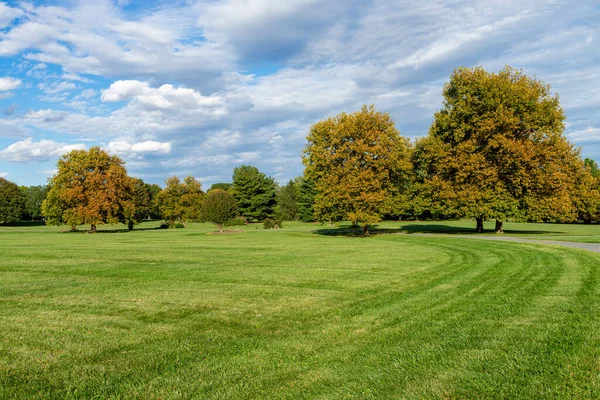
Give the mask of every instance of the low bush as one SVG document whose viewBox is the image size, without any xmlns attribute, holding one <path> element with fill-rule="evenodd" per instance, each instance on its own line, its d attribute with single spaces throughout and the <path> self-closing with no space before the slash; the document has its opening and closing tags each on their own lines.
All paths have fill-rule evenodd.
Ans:
<svg viewBox="0 0 600 400">
<path fill-rule="evenodd" d="M 182 223 L 176 223 L 175 226 L 175 228 L 185 228 L 185 225 Z"/>
<path fill-rule="evenodd" d="M 247 224 L 247 222 L 246 218 L 242 216 L 238 216 L 230 220 L 225 223 L 225 226 L 242 226 Z"/>
<path fill-rule="evenodd" d="M 264 220 L 263 225 L 264 229 L 279 229 L 283 227 L 283 225 L 282 221 L 278 220 L 275 220 L 268 218 Z"/>
</svg>

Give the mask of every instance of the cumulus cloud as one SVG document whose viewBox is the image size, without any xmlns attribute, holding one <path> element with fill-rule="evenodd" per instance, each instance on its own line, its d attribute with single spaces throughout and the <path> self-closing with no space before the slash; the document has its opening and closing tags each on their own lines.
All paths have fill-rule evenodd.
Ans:
<svg viewBox="0 0 600 400">
<path fill-rule="evenodd" d="M 4 172 L 0 172 L 0 178 L 7 178 L 9 174 L 10 173 Z"/>
<path fill-rule="evenodd" d="M 107 149 L 111 152 L 121 155 L 128 155 L 144 153 L 161 154 L 167 154 L 171 152 L 171 142 L 144 141 L 144 142 L 130 144 L 126 141 L 112 141 L 108 143 Z"/>
<path fill-rule="evenodd" d="M 4 161 L 24 163 L 25 162 L 35 162 L 46 161 L 53 158 L 57 158 L 73 150 L 80 149 L 85 149 L 85 144 L 72 144 L 60 143 L 50 140 L 42 140 L 36 143 L 33 139 L 29 138 L 12 144 L 0 151 L 0 160 Z"/>
<path fill-rule="evenodd" d="M 198 92 L 192 89 L 178 87 L 168 84 L 163 85 L 158 88 L 151 88 L 148 82 L 144 82 L 132 80 L 126 81 L 118 81 L 114 83 L 107 89 L 102 91 L 101 100 L 105 102 L 113 102 L 129 100 L 143 107 L 162 109 L 193 109 L 223 107 L 223 100 L 217 96 L 203 96 Z"/>
<path fill-rule="evenodd" d="M 13 90 L 20 87 L 22 83 L 23 82 L 19 79 L 14 78 L 10 77 L 4 77 L 0 78 L 0 92 Z"/>
</svg>

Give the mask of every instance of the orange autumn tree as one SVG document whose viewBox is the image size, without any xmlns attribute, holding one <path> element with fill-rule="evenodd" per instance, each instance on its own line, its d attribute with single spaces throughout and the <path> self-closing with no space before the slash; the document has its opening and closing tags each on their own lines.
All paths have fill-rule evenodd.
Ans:
<svg viewBox="0 0 600 400">
<path fill-rule="evenodd" d="M 414 154 L 415 173 L 420 194 L 414 202 L 433 216 L 468 217 L 477 219 L 477 231 L 483 231 L 483 220 L 496 219 L 496 232 L 501 233 L 505 219 L 533 221 L 570 221 L 576 219 L 580 205 L 584 202 L 591 205 L 596 194 L 588 190 L 589 180 L 578 150 L 574 149 L 563 135 L 565 117 L 557 95 L 551 94 L 549 86 L 514 69 L 507 67 L 498 73 L 490 73 L 478 68 L 460 68 L 455 70 L 443 91 L 444 107 L 435 114 L 428 136 L 417 142 Z"/>
<path fill-rule="evenodd" d="M 134 212 L 134 205 L 132 201 L 133 191 L 133 180 L 128 176 L 123 162 L 119 157 L 110 155 L 98 147 L 93 147 L 88 150 L 74 150 L 62 157 L 57 163 L 58 171 L 51 179 L 49 183 L 50 188 L 47 197 L 42 206 L 42 210 L 48 224 L 58 225 L 63 224 L 71 225 L 73 229 L 77 225 L 90 224 L 90 231 L 95 232 L 98 224 L 123 222 L 131 218 Z"/>
<path fill-rule="evenodd" d="M 363 106 L 361 110 L 350 114 L 342 113 L 335 117 L 323 120 L 312 126 L 307 137 L 308 143 L 304 151 L 303 160 L 305 167 L 305 176 L 314 183 L 316 191 L 314 210 L 315 218 L 321 222 L 347 219 L 362 226 L 363 235 L 369 235 L 369 226 L 381 220 L 383 215 L 400 213 L 407 202 L 406 192 L 410 181 L 410 142 L 401 136 L 389 114 L 379 112 L 372 106 Z"/>
</svg>

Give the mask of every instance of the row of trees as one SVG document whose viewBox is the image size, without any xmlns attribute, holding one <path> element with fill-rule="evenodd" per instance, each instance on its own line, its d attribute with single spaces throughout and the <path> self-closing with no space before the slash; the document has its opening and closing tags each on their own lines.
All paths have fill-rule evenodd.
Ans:
<svg viewBox="0 0 600 400">
<path fill-rule="evenodd" d="M 444 107 L 436 113 L 428 135 L 413 143 L 401 136 L 389 114 L 379 112 L 372 106 L 351 114 L 344 113 L 317 123 L 311 127 L 302 159 L 305 166 L 304 175 L 281 187 L 254 166 L 235 167 L 231 183 L 215 183 L 206 195 L 197 179 L 190 176 L 181 181 L 176 177 L 169 178 L 164 189 L 127 176 L 123 161 L 95 147 L 87 151 L 75 150 L 58 160 L 58 173 L 51 179 L 41 211 L 49 224 L 90 224 L 93 231 L 98 223 L 125 222 L 131 227 L 147 217 L 162 217 L 171 225 L 193 219 L 208 219 L 222 226 L 225 217 L 240 215 L 251 221 L 270 219 L 330 222 L 348 219 L 368 234 L 369 226 L 384 218 L 474 218 L 478 232 L 483 230 L 483 220 L 496 219 L 496 232 L 502 232 L 502 223 L 507 220 L 564 222 L 579 219 L 589 223 L 600 218 L 600 173 L 594 160 L 581 160 L 580 153 L 563 136 L 565 116 L 557 96 L 552 94 L 549 86 L 509 67 L 496 74 L 487 72 L 481 68 L 460 68 L 455 71 L 443 90 Z M 14 210 L 23 207 L 23 200 L 14 200 L 20 189 L 1 179 L 0 192 L 3 208 Z M 0 220 L 8 221 L 17 214 L 1 211 Z"/>
<path fill-rule="evenodd" d="M 483 231 L 483 220 L 496 220 L 496 231 L 501 233 L 503 220 L 564 222 L 579 219 L 589 223 L 600 218 L 600 183 L 596 164 L 591 160 L 582 161 L 579 150 L 573 147 L 563 135 L 565 117 L 557 95 L 552 95 L 549 86 L 509 67 L 495 74 L 479 68 L 460 68 L 455 71 L 443 91 L 444 107 L 434 115 L 434 121 L 427 136 L 412 143 L 400 135 L 389 115 L 365 106 L 357 113 L 340 115 L 319 122 L 311 127 L 303 157 L 306 178 L 314 183 L 316 191 L 314 214 L 319 221 L 351 220 L 355 224 L 362 224 L 364 234 L 368 234 L 368 227 L 387 215 L 399 216 L 408 215 L 424 218 L 472 218 L 477 221 L 476 230 Z"/>
<path fill-rule="evenodd" d="M 89 224 L 93 233 L 98 224 L 119 222 L 127 224 L 130 230 L 143 219 L 163 218 L 169 227 L 191 220 L 205 220 L 214 222 L 222 229 L 223 224 L 237 216 L 243 216 L 246 221 L 297 219 L 295 188 L 291 182 L 289 186 L 279 187 L 272 178 L 260 172 L 256 167 L 244 165 L 234 169 L 232 183 L 215 183 L 206 194 L 200 182 L 190 175 L 182 181 L 176 176 L 167 179 L 164 188 L 128 176 L 124 162 L 116 156 L 110 155 L 96 146 L 87 151 L 75 150 L 63 156 L 57 163 L 58 172 L 45 187 L 20 187 L 4 179 L 0 179 L 0 222 L 7 223 L 16 222 L 23 218 L 25 212 L 36 218 L 43 216 L 48 224 L 66 224 L 75 229 L 77 225 Z"/>
</svg>

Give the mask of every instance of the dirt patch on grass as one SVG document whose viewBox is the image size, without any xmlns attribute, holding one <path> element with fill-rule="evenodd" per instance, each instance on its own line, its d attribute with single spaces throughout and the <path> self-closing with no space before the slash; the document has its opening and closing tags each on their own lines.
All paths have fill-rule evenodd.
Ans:
<svg viewBox="0 0 600 400">
<path fill-rule="evenodd" d="M 209 232 L 206 234 L 212 235 L 231 234 L 235 234 L 242 233 L 245 231 L 241 230 L 225 230 L 221 231 L 217 231 Z"/>
</svg>

